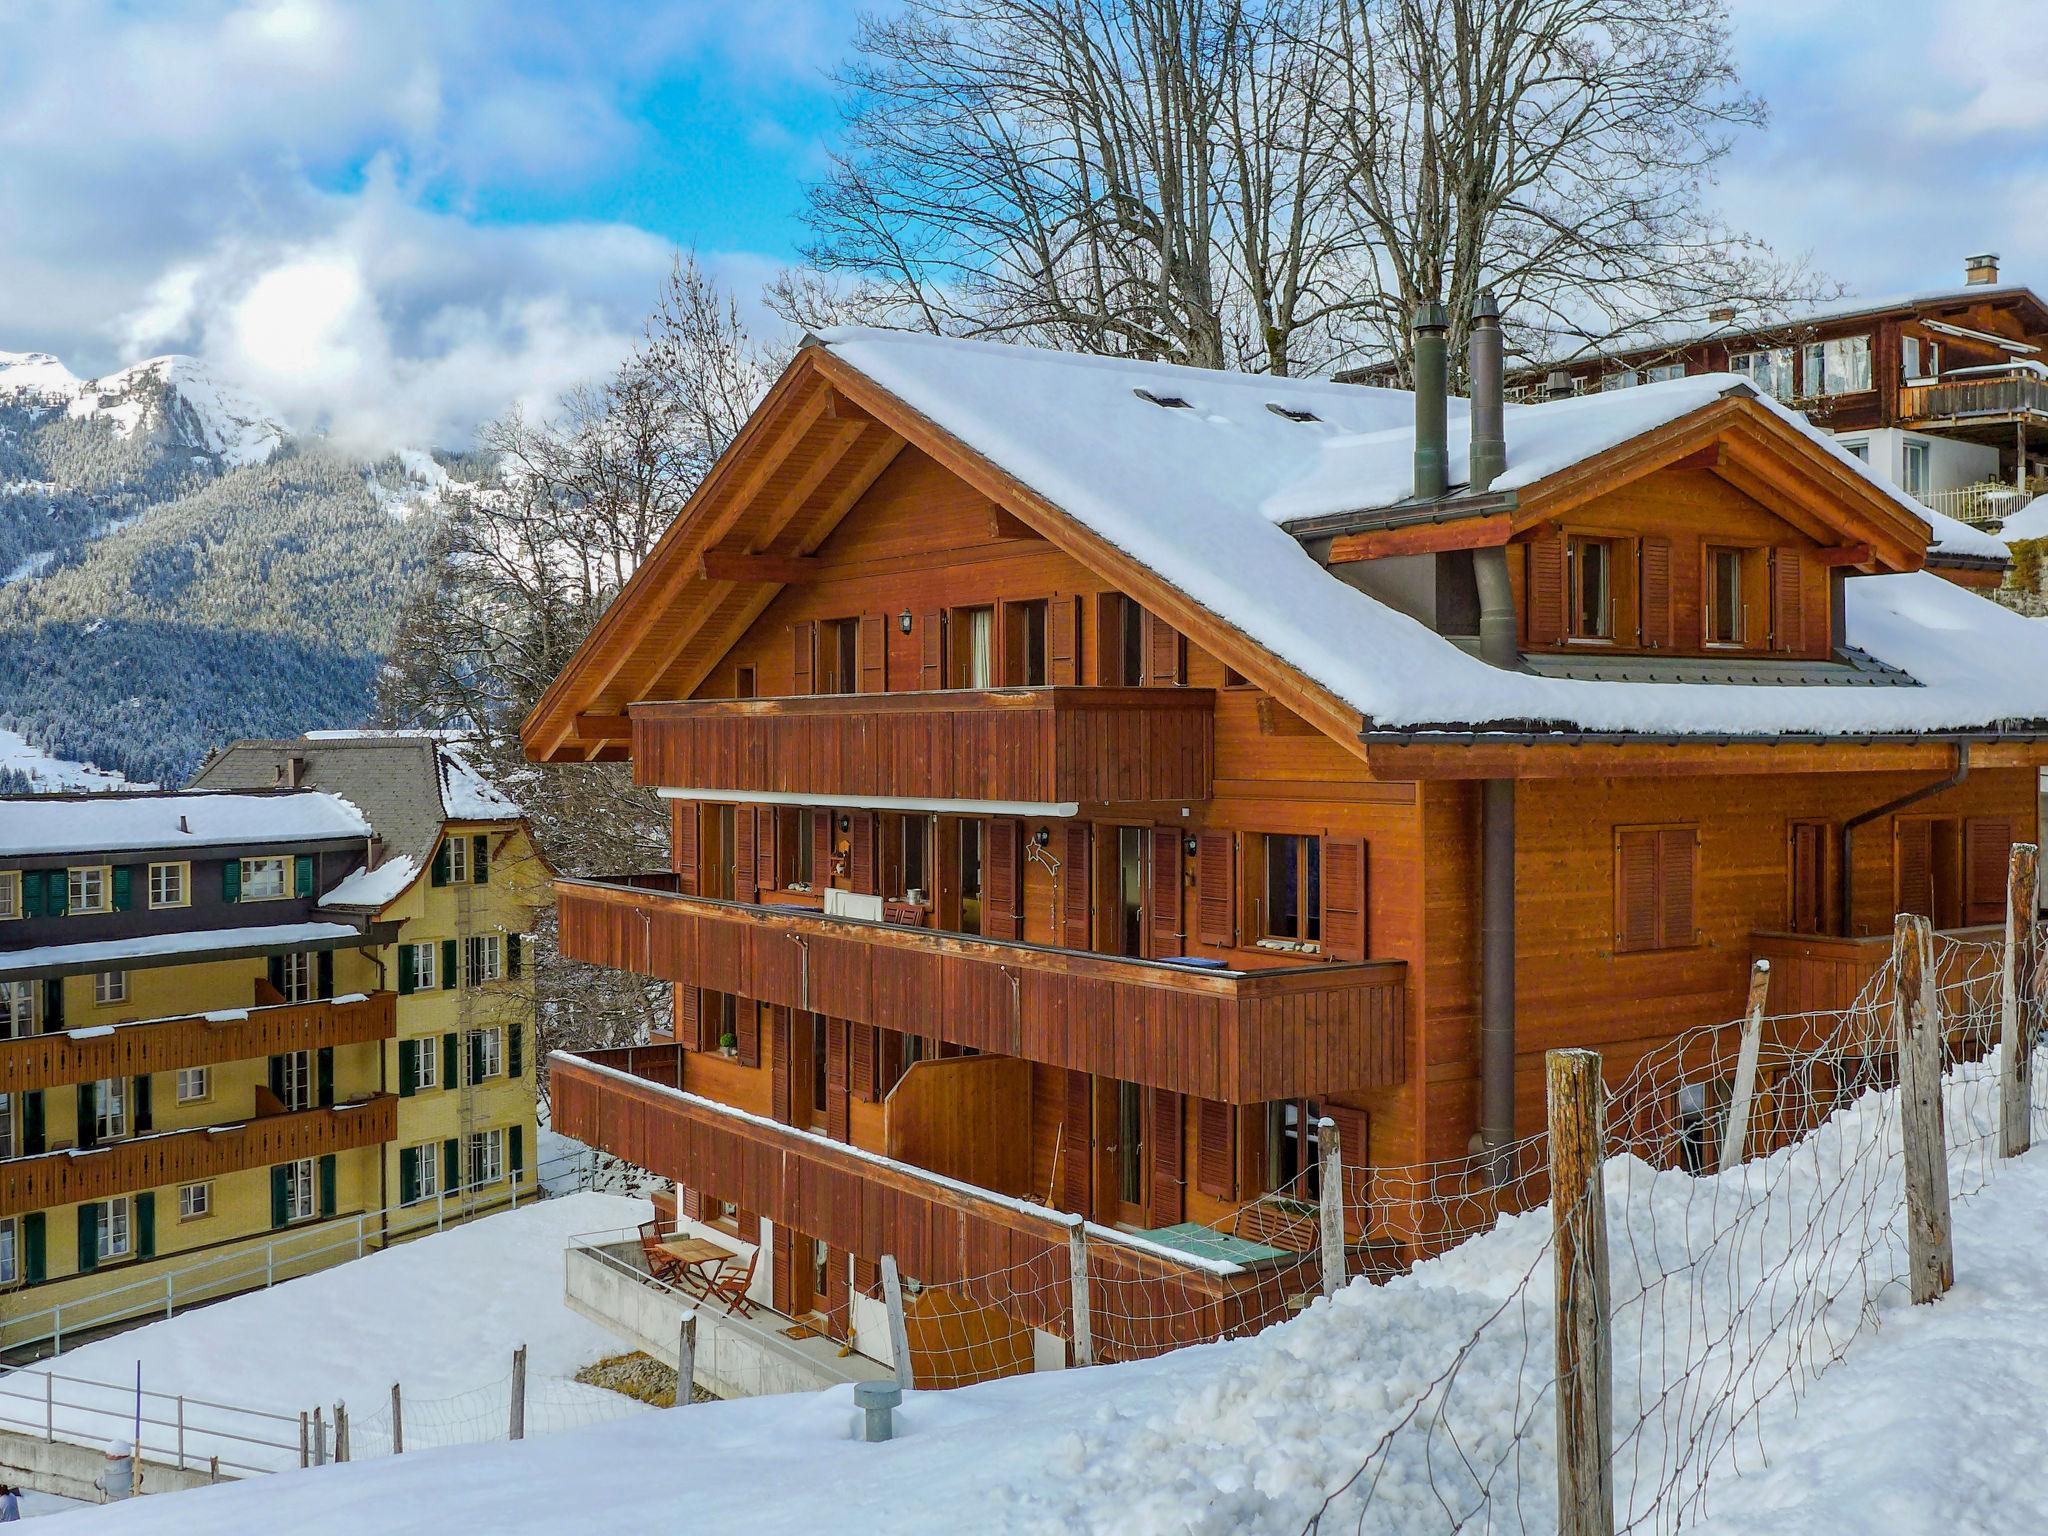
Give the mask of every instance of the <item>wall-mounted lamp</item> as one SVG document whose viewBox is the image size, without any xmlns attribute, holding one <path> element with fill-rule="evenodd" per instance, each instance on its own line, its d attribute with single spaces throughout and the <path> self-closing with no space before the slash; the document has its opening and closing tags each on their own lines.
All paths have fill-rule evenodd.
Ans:
<svg viewBox="0 0 2048 1536">
<path fill-rule="evenodd" d="M 1051 840 L 1049 828 L 1041 825 L 1035 832 L 1033 841 L 1037 847 L 1042 848 L 1048 847 Z"/>
<path fill-rule="evenodd" d="M 899 615 L 899 629 L 902 634 L 908 635 L 912 633 L 913 625 L 913 617 L 911 612 L 906 609 Z"/>
<path fill-rule="evenodd" d="M 1189 857 L 1195 856 L 1198 850 L 1198 842 L 1196 837 L 1191 834 L 1184 838 L 1184 853 Z"/>
<path fill-rule="evenodd" d="M 850 817 L 845 814 L 841 814 L 838 819 L 838 830 L 842 832 L 850 832 Z"/>
</svg>

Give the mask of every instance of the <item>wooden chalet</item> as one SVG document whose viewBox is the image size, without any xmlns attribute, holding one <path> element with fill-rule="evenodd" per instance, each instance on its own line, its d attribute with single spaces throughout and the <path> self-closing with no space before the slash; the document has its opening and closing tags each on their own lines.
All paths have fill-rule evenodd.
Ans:
<svg viewBox="0 0 2048 1536">
<path fill-rule="evenodd" d="M 673 810 L 673 869 L 558 882 L 562 954 L 675 983 L 674 1043 L 551 1063 L 555 1126 L 676 1180 L 680 1219 L 764 1250 L 762 1299 L 839 1337 L 884 1254 L 932 1285 L 1054 1241 L 1041 1208 L 1150 1238 L 1119 1261 L 1166 1272 L 1188 1223 L 1288 1249 L 1263 1195 L 1312 1193 L 1319 1118 L 1333 1120 L 1362 1199 L 1347 1240 L 1360 1267 L 1439 1240 L 1400 1198 L 1373 1201 L 1373 1173 L 1495 1149 L 1540 1126 L 1542 1053 L 1595 1045 L 1616 1074 L 1679 1032 L 1739 1015 L 1753 956 L 1777 958 L 1781 985 L 1839 1006 L 1879 962 L 1897 909 L 1952 928 L 1998 917 L 2009 843 L 2036 835 L 2036 772 L 2048 753 L 2048 643 L 2036 626 L 1925 570 L 1934 535 L 1922 511 L 1785 409 L 1724 374 L 1539 405 L 1502 404 L 1497 324 L 1476 327 L 1473 403 L 1443 397 L 1442 315 L 1423 313 L 1417 394 L 849 329 L 812 337 L 524 726 L 529 755 L 545 762 L 625 761 Z M 1271 1315 L 1219 1281 L 1215 1314 Z"/>
</svg>

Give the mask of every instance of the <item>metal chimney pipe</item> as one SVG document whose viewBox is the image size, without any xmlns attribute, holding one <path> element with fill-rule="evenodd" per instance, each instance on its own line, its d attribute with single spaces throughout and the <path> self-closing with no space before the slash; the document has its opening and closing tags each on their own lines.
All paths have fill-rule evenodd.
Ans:
<svg viewBox="0 0 2048 1536">
<path fill-rule="evenodd" d="M 1447 314 L 1442 304 L 1427 302 L 1417 306 L 1413 323 L 1415 424 L 1413 494 L 1418 501 L 1442 498 L 1448 487 L 1446 348 Z"/>
<path fill-rule="evenodd" d="M 1504 352 L 1498 301 L 1490 290 L 1481 290 L 1472 306 L 1468 356 L 1470 399 L 1469 491 L 1476 495 L 1489 489 L 1494 479 L 1505 470 L 1504 409 Z"/>
</svg>

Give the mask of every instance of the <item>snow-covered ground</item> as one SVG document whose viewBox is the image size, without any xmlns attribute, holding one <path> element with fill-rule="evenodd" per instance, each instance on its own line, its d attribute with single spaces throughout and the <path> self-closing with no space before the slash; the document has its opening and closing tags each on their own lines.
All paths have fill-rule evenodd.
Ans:
<svg viewBox="0 0 2048 1536">
<path fill-rule="evenodd" d="M 63 791 L 114 789 L 155 789 L 156 785 L 129 781 L 118 772 L 48 755 L 15 731 L 0 728 L 0 769 L 15 769 L 28 775 L 36 784 L 38 790 Z"/>
</svg>

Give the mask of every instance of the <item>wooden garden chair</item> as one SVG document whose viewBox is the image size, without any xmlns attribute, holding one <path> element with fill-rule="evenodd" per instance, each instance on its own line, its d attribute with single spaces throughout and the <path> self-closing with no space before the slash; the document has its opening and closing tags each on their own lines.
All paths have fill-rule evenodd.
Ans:
<svg viewBox="0 0 2048 1536">
<path fill-rule="evenodd" d="M 725 1300 L 727 1313 L 751 1317 L 755 1305 L 747 1294 L 759 1263 L 760 1251 L 757 1246 L 743 1270 L 731 1270 L 721 1273 L 711 1284 L 707 1299 L 712 1301 Z"/>
<path fill-rule="evenodd" d="M 651 1278 L 666 1284 L 675 1285 L 680 1283 L 682 1266 L 677 1260 L 661 1251 L 659 1246 L 661 1237 L 658 1220 L 651 1220 L 638 1227 L 639 1240 L 644 1264 Z"/>
</svg>

